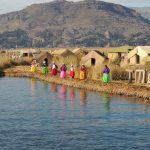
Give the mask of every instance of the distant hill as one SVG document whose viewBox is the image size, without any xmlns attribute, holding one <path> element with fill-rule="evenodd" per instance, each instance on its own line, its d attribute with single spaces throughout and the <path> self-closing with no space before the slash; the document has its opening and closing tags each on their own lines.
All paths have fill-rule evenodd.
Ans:
<svg viewBox="0 0 150 150">
<path fill-rule="evenodd" d="M 150 7 L 142 7 L 138 8 L 132 8 L 134 9 L 144 17 L 150 20 Z"/>
<path fill-rule="evenodd" d="M 128 8 L 123 6 L 96 0 L 88 0 L 77 2 L 73 2 L 62 0 L 58 0 L 49 3 L 41 4 L 35 4 L 28 7 L 20 11 L 5 14 L 0 16 L 0 48 L 5 47 L 5 48 L 22 47 L 59 47 L 84 46 L 88 47 L 103 46 L 110 46 L 133 45 L 146 45 L 150 44 L 149 38 L 150 34 L 150 21 L 144 18 L 134 10 Z"/>
</svg>

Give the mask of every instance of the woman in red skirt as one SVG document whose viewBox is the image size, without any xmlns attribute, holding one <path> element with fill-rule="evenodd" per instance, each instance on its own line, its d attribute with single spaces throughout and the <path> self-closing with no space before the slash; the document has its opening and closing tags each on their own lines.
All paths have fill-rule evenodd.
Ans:
<svg viewBox="0 0 150 150">
<path fill-rule="evenodd" d="M 51 76 L 52 75 L 57 75 L 57 68 L 58 68 L 56 64 L 55 63 L 54 61 L 50 69 Z"/>
<path fill-rule="evenodd" d="M 70 75 L 73 79 L 75 75 L 75 70 L 72 64 L 70 70 Z"/>
</svg>

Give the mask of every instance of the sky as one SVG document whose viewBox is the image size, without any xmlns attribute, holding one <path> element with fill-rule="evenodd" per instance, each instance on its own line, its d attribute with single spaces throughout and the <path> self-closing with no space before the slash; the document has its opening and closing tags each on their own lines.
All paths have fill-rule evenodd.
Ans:
<svg viewBox="0 0 150 150">
<path fill-rule="evenodd" d="M 35 3 L 39 3 L 50 2 L 54 0 L 0 0 L 0 14 L 3 14 L 9 12 L 20 10 L 26 7 L 27 6 L 28 6 Z M 128 7 L 150 7 L 150 0 L 102 0 L 104 1 L 114 3 L 120 4 Z M 78 0 L 67 0 L 70 1 L 80 1 Z"/>
</svg>

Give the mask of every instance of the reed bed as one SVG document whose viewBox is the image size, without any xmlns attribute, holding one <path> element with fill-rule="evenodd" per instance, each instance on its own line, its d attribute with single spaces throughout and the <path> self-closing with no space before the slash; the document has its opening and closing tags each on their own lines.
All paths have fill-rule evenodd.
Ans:
<svg viewBox="0 0 150 150">
<path fill-rule="evenodd" d="M 9 68 L 16 66 L 21 66 L 30 65 L 31 63 L 31 59 L 29 58 L 22 58 L 18 60 L 9 59 L 8 57 L 0 57 L 0 71 L 2 72 L 4 69 Z"/>
</svg>

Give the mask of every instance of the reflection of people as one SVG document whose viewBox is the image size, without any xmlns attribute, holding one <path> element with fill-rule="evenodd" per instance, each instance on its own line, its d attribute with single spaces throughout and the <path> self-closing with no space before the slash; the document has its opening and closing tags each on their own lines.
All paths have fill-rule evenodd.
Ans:
<svg viewBox="0 0 150 150">
<path fill-rule="evenodd" d="M 75 99 L 75 90 L 76 89 L 72 88 L 70 90 L 70 99 L 73 100 Z"/>
<path fill-rule="evenodd" d="M 73 65 L 71 65 L 70 71 L 70 75 L 73 79 L 75 75 L 75 70 Z"/>
<path fill-rule="evenodd" d="M 65 64 L 63 64 L 60 69 L 61 73 L 60 74 L 60 78 L 66 78 L 67 77 L 66 70 L 67 72 L 67 68 Z"/>
<path fill-rule="evenodd" d="M 102 101 L 104 105 L 106 111 L 109 111 L 110 109 L 110 99 L 109 95 L 105 94 L 106 95 L 102 95 Z"/>
<path fill-rule="evenodd" d="M 105 67 L 103 71 L 103 82 L 105 83 L 109 83 L 110 81 L 110 70 L 106 64 Z"/>
<path fill-rule="evenodd" d="M 58 67 L 55 63 L 54 61 L 50 68 L 50 71 L 51 75 L 57 75 L 57 69 Z"/>
<path fill-rule="evenodd" d="M 81 106 L 85 106 L 86 104 L 87 94 L 85 90 L 80 90 L 80 104 Z"/>
<path fill-rule="evenodd" d="M 65 100 L 66 98 L 67 93 L 66 88 L 63 84 L 60 89 L 60 96 L 61 100 Z"/>
<path fill-rule="evenodd" d="M 70 94 L 71 106 L 73 107 L 75 104 L 75 100 L 74 102 L 76 95 L 75 88 L 71 88 L 70 90 Z"/>
<path fill-rule="evenodd" d="M 87 69 L 83 63 L 80 69 L 80 79 L 86 79 L 86 75 L 87 77 L 86 73 Z"/>
<path fill-rule="evenodd" d="M 37 80 L 35 78 L 31 78 L 31 91 L 34 96 L 35 94 L 35 92 Z"/>
<path fill-rule="evenodd" d="M 57 87 L 57 85 L 55 84 L 50 84 L 51 97 L 52 100 L 56 100 Z"/>
<path fill-rule="evenodd" d="M 56 93 L 57 91 L 57 85 L 55 84 L 51 84 L 51 91 L 52 93 Z"/>
</svg>

